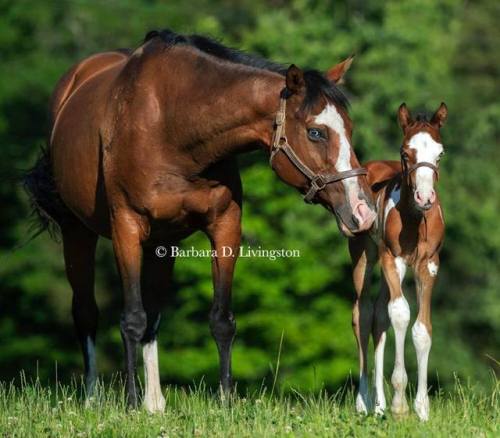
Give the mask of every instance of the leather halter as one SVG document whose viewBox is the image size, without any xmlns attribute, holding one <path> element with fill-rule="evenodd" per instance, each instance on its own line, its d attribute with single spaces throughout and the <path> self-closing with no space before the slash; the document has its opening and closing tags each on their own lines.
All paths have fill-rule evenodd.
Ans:
<svg viewBox="0 0 500 438">
<path fill-rule="evenodd" d="M 439 171 L 438 167 L 433 164 L 434 163 L 426 162 L 422 161 L 415 164 L 409 168 L 404 171 L 406 177 L 409 177 L 411 173 L 417 170 L 418 168 L 423 167 L 427 167 L 431 169 L 436 175 L 436 179 L 439 180 Z M 404 162 L 403 160 L 403 165 L 405 166 Z"/>
<path fill-rule="evenodd" d="M 303 163 L 290 146 L 287 139 L 285 130 L 286 116 L 286 88 L 281 92 L 280 106 L 275 119 L 275 127 L 269 163 L 274 170 L 273 162 L 274 158 L 279 151 L 283 152 L 294 166 L 309 180 L 310 184 L 309 188 L 304 197 L 305 202 L 312 203 L 317 193 L 325 188 L 328 184 L 337 182 L 349 178 L 367 174 L 367 170 L 362 167 L 332 174 L 319 174 L 312 171 L 308 166 Z"/>
</svg>

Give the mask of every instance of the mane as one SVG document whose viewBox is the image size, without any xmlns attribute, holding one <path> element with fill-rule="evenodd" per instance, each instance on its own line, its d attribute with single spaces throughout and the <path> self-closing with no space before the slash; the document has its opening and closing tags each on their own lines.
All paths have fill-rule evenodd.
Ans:
<svg viewBox="0 0 500 438">
<path fill-rule="evenodd" d="M 287 69 L 285 65 L 272 61 L 266 59 L 258 55 L 248 53 L 244 51 L 229 47 L 214 39 L 201 35 L 194 34 L 190 35 L 184 35 L 178 34 L 168 29 L 160 31 L 153 30 L 147 33 L 144 40 L 146 42 L 153 38 L 158 37 L 168 46 L 182 44 L 186 44 L 214 57 L 234 63 L 249 66 L 258 69 L 274 72 L 285 76 Z M 304 109 L 309 110 L 322 95 L 329 102 L 336 104 L 347 111 L 349 104 L 348 99 L 338 87 L 327 79 L 321 72 L 313 69 L 306 69 L 304 72 L 304 78 L 306 86 L 306 95 L 302 105 Z"/>
</svg>

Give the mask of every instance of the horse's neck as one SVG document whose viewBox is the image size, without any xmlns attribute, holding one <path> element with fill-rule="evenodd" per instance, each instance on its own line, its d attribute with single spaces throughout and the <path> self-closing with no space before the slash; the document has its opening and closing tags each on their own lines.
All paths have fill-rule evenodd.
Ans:
<svg viewBox="0 0 500 438">
<path fill-rule="evenodd" d="M 196 68 L 195 72 L 203 72 L 203 77 L 199 77 L 191 71 L 185 73 L 191 82 L 180 87 L 171 87 L 171 93 L 165 95 L 166 107 L 174 100 L 180 104 L 175 104 L 168 123 L 175 126 L 175 133 L 179 146 L 192 159 L 193 167 L 190 171 L 196 173 L 223 159 L 240 152 L 261 146 L 270 147 L 274 117 L 279 106 L 280 92 L 284 85 L 284 78 L 278 74 L 228 63 L 214 62 L 202 57 L 201 61 L 203 65 Z M 190 68 L 187 62 L 184 66 Z M 177 96 L 171 94 L 177 92 Z"/>
</svg>

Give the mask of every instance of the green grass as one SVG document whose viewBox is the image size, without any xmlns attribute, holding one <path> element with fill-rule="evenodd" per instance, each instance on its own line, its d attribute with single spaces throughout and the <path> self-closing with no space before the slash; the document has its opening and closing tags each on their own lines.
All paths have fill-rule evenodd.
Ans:
<svg viewBox="0 0 500 438">
<path fill-rule="evenodd" d="M 264 391 L 246 397 L 238 396 L 230 403 L 221 401 L 218 397 L 202 387 L 186 390 L 172 387 L 165 389 L 167 404 L 166 413 L 151 415 L 142 410 L 128 411 L 124 405 L 122 391 L 100 385 L 95 398 L 90 406 L 86 407 L 80 396 L 81 390 L 78 385 L 62 386 L 49 388 L 37 383 L 16 385 L 10 384 L 0 384 L 0 437 L 36 437 L 40 436 L 61 437 L 117 437 L 218 436 L 222 437 L 289 436 L 365 436 L 468 437 L 499 436 L 499 383 L 495 379 L 490 394 L 478 393 L 457 383 L 452 393 L 443 393 L 431 398 L 431 420 L 426 423 L 419 422 L 414 414 L 399 421 L 388 414 L 386 418 L 356 415 L 353 408 L 353 394 L 349 393 L 340 401 L 341 396 L 309 395 L 269 396 Z"/>
</svg>

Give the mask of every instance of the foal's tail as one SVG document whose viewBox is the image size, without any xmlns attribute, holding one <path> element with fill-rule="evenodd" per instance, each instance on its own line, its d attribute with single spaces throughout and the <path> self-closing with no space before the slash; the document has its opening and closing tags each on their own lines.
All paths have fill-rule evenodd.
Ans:
<svg viewBox="0 0 500 438">
<path fill-rule="evenodd" d="M 73 214 L 64 203 L 56 189 L 49 152 L 48 148 L 42 148 L 36 164 L 24 174 L 22 182 L 24 189 L 28 196 L 31 204 L 32 228 L 32 232 L 28 241 L 32 240 L 45 231 L 48 231 L 50 236 L 57 241 L 60 234 L 60 228 L 64 221 Z"/>
</svg>

